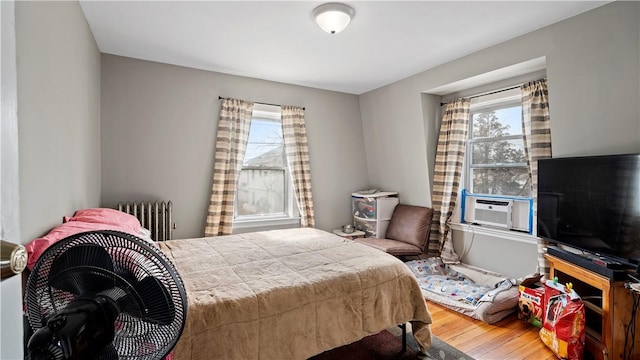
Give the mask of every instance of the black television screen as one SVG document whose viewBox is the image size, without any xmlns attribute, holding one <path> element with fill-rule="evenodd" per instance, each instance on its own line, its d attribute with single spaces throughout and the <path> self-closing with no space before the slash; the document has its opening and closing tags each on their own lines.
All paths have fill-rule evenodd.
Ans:
<svg viewBox="0 0 640 360">
<path fill-rule="evenodd" d="M 603 256 L 608 256 L 620 261 L 631 264 L 640 264 L 640 154 L 543 159 L 538 162 L 538 196 L 537 229 L 539 237 Z"/>
</svg>

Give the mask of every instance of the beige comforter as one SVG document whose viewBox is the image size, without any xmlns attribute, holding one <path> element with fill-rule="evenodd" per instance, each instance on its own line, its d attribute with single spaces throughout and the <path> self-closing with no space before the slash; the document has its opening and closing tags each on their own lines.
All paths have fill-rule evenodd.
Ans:
<svg viewBox="0 0 640 360">
<path fill-rule="evenodd" d="M 185 329 L 175 349 L 176 360 L 195 359 L 304 359 L 329 349 L 350 343 L 398 324 L 411 321 L 414 336 L 425 352 L 431 346 L 430 316 L 420 289 L 412 273 L 400 260 L 377 250 L 317 229 L 306 228 L 262 232 L 216 237 L 176 240 L 160 242 L 161 248 L 175 264 L 185 284 L 188 295 L 188 314 Z"/>
</svg>

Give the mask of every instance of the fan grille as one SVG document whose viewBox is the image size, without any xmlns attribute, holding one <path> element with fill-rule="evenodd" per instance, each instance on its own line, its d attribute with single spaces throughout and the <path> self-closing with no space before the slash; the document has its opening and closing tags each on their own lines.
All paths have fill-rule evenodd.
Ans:
<svg viewBox="0 0 640 360">
<path fill-rule="evenodd" d="M 130 234 L 112 231 L 92 231 L 71 236 L 58 242 L 47 249 L 35 265 L 27 283 L 25 299 L 29 324 L 34 331 L 46 325 L 47 319 L 60 311 L 93 286 L 107 282 L 111 287 L 101 293 L 118 300 L 123 309 L 114 322 L 115 336 L 112 343 L 119 359 L 160 359 L 170 352 L 177 342 L 184 327 L 187 311 L 187 298 L 182 280 L 170 260 L 155 245 Z M 102 248 L 108 254 L 113 264 L 111 269 L 94 264 L 93 250 Z M 67 259 L 71 259 L 74 266 L 60 266 Z M 69 254 L 71 248 L 73 255 L 81 254 L 72 258 Z M 63 286 L 52 286 L 52 282 Z"/>
</svg>

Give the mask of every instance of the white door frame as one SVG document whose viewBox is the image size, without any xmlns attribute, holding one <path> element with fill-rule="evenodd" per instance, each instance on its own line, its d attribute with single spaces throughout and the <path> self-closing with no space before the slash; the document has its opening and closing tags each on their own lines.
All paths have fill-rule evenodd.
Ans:
<svg viewBox="0 0 640 360">
<path fill-rule="evenodd" d="M 0 30 L 1 39 L 0 82 L 1 113 L 0 132 L 0 238 L 16 244 L 21 244 L 20 231 L 18 146 L 17 89 L 16 62 L 15 17 L 15 5 L 14 0 L 0 0 Z M 21 276 L 17 275 L 2 281 L 0 285 L 0 348 L 0 359 L 7 360 L 18 360 L 23 359 L 23 334 L 22 287 Z"/>
</svg>

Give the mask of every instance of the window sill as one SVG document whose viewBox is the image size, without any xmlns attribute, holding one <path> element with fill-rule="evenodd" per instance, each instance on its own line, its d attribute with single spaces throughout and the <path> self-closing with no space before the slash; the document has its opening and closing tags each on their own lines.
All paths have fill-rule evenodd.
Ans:
<svg viewBox="0 0 640 360">
<path fill-rule="evenodd" d="M 516 241 L 531 244 L 537 244 L 537 237 L 527 233 L 522 232 L 499 229 L 485 226 L 461 223 L 450 223 L 452 230 L 460 231 L 494 237 L 512 241 Z"/>
<path fill-rule="evenodd" d="M 234 221 L 233 226 L 234 229 L 266 228 L 277 226 L 283 226 L 300 225 L 300 218 L 296 216 L 296 218 L 260 219 L 245 220 L 239 221 Z"/>
</svg>

